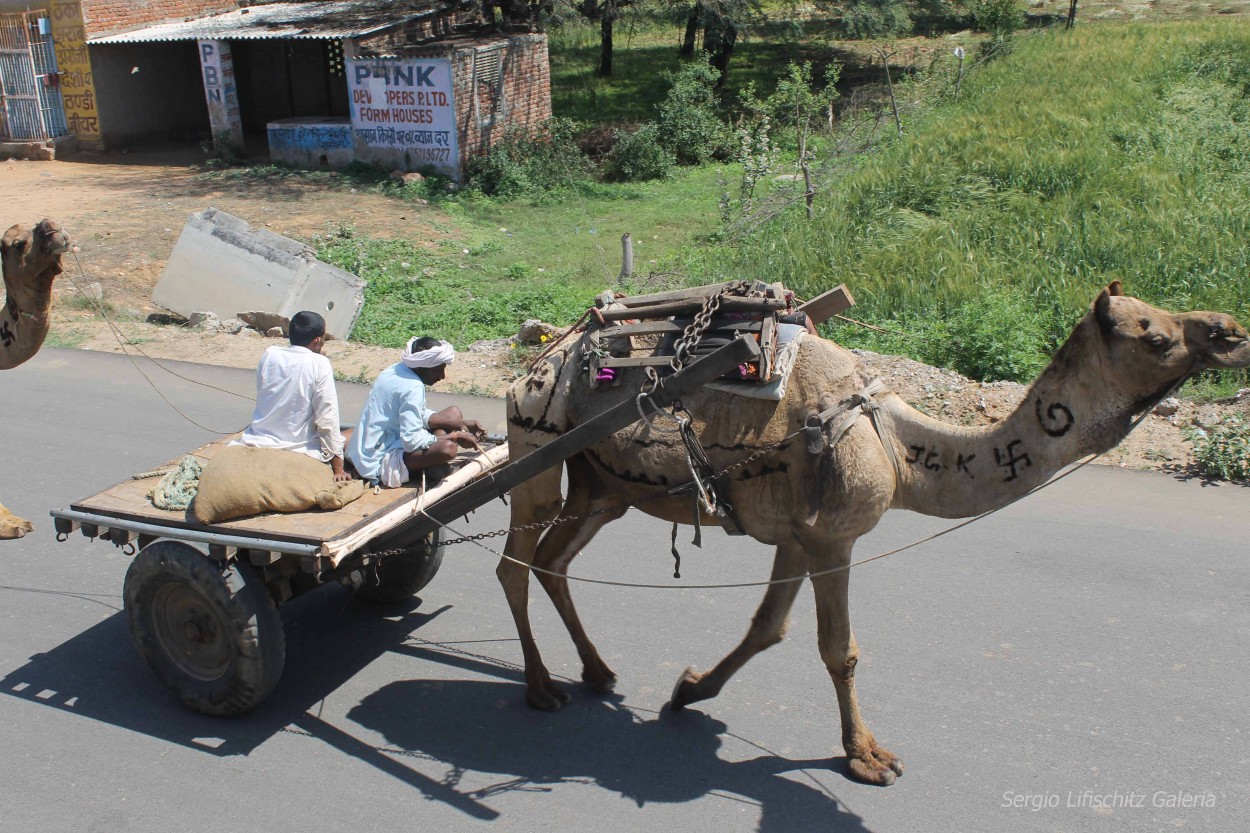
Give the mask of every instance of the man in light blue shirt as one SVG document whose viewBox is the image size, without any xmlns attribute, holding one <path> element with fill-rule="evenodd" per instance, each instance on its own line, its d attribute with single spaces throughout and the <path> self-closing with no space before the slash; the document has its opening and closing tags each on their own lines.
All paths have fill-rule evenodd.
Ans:
<svg viewBox="0 0 1250 833">
<path fill-rule="evenodd" d="M 450 462 L 461 448 L 479 448 L 477 440 L 487 433 L 479 421 L 465 419 L 459 408 L 451 406 L 435 413 L 426 406 L 426 387 L 444 379 L 447 365 L 455 359 L 455 352 L 450 344 L 430 337 L 416 337 L 409 342 L 400 361 L 383 371 L 375 381 L 358 423 L 348 439 L 346 456 L 362 478 L 391 489 L 403 485 L 413 473 Z"/>
</svg>

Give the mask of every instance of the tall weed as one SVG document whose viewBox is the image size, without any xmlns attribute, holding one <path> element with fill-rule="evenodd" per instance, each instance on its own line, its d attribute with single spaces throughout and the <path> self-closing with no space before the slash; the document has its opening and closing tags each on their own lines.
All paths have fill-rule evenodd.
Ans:
<svg viewBox="0 0 1250 833">
<path fill-rule="evenodd" d="M 1250 143 L 1244 139 L 1250 120 L 1250 25 L 1239 20 L 1214 23 L 1098 26 L 1019 39 L 1014 53 L 965 77 L 962 93 L 913 118 L 905 135 L 838 180 L 824 180 L 812 222 L 796 209 L 763 226 L 736 250 L 735 270 L 782 280 L 809 297 L 839 283 L 849 284 L 858 301 L 855 318 L 895 327 L 908 326 L 971 348 L 977 375 L 1017 378 L 1030 371 L 1029 353 L 1049 354 L 1106 283 L 1121 278 L 1130 293 L 1166 308 L 1215 309 L 1250 320 Z M 835 335 L 851 345 L 878 346 L 884 337 L 840 327 Z M 1005 363 L 992 361 L 1014 326 L 1023 352 Z M 925 339 L 900 339 L 896 345 L 917 358 L 931 358 L 936 350 L 919 347 Z M 980 297 L 990 306 L 974 316 Z M 940 317 L 942 328 L 926 325 Z"/>
</svg>

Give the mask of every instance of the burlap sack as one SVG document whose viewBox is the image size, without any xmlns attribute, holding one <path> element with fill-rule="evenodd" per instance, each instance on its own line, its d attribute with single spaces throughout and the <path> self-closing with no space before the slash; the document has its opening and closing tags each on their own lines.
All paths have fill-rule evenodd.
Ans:
<svg viewBox="0 0 1250 833">
<path fill-rule="evenodd" d="M 298 512 L 317 507 L 328 510 L 339 509 L 361 496 L 366 488 L 362 480 L 335 482 L 330 466 L 301 453 L 231 445 L 221 450 L 203 468 L 191 511 L 198 522 L 209 524 L 266 512 Z"/>
</svg>

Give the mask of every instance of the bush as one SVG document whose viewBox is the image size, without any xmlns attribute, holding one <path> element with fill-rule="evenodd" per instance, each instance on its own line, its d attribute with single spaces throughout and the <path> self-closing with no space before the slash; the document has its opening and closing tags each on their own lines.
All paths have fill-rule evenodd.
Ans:
<svg viewBox="0 0 1250 833">
<path fill-rule="evenodd" d="M 997 38 L 1008 36 L 1025 25 L 1025 5 L 1023 0 L 971 0 L 968 6 L 977 30 L 988 33 Z"/>
<path fill-rule="evenodd" d="M 864 39 L 900 36 L 909 33 L 912 28 L 912 22 L 908 12 L 906 3 L 901 0 L 852 0 L 843 11 L 843 23 L 848 37 L 854 39 Z"/>
<path fill-rule="evenodd" d="M 700 53 L 697 57 L 684 65 L 675 73 L 665 73 L 665 77 L 672 85 L 666 99 L 659 106 L 660 114 L 659 129 L 665 143 L 681 164 L 700 164 L 712 158 L 724 155 L 729 149 L 728 129 L 718 116 L 715 86 L 719 77 L 718 71 L 712 68 L 706 53 Z"/>
<path fill-rule="evenodd" d="M 1233 481 L 1250 481 L 1250 425 L 1239 417 L 1229 416 L 1208 430 L 1197 428 L 1188 428 L 1185 433 L 1186 439 L 1194 445 L 1195 464 L 1199 472 L 1205 476 L 1217 479 Z"/>
<path fill-rule="evenodd" d="M 954 369 L 966 376 L 982 381 L 1008 380 L 1025 383 L 1032 381 L 1048 363 L 1050 319 L 1027 297 L 1009 287 L 990 290 L 945 313 L 942 326 L 949 338 L 932 346 L 938 364 Z"/>
<path fill-rule="evenodd" d="M 614 143 L 604 162 L 603 175 L 606 180 L 620 182 L 662 179 L 669 176 L 676 162 L 675 154 L 663 144 L 659 124 L 648 123 L 634 131 L 616 130 L 614 134 Z"/>
<path fill-rule="evenodd" d="M 590 163 L 576 144 L 577 124 L 569 119 L 554 118 L 531 130 L 521 127 L 509 127 L 501 139 L 482 156 L 476 157 L 468 164 L 469 184 L 483 193 L 508 199 L 566 189 L 588 178 Z"/>
</svg>

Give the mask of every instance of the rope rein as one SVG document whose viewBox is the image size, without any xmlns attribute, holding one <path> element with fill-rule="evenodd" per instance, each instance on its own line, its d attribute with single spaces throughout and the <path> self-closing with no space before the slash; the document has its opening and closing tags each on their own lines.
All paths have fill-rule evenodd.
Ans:
<svg viewBox="0 0 1250 833">
<path fill-rule="evenodd" d="M 443 542 L 444 547 L 469 542 L 500 559 L 537 573 L 580 583 L 625 588 L 671 590 L 696 589 L 729 589 L 753 587 L 766 587 L 839 573 L 904 552 L 959 530 L 1001 511 L 1075 473 L 1103 456 L 1106 452 L 1099 452 L 1075 463 L 1048 480 L 1000 506 L 977 515 L 911 543 L 848 564 L 785 578 L 748 582 L 697 584 L 662 584 L 627 582 L 588 578 L 540 568 L 493 549 L 481 543 L 483 539 L 519 531 L 547 527 L 604 514 L 610 509 L 602 509 L 580 516 L 569 516 L 486 533 L 467 535 L 421 511 L 419 514 L 457 537 Z M 855 410 L 856 405 L 869 415 L 896 472 L 897 461 L 890 442 L 881 433 L 883 427 L 877 420 L 889 423 L 872 396 L 884 389 L 884 384 L 875 378 L 864 390 L 821 414 L 835 416 L 841 411 L 848 411 L 851 418 L 838 426 L 843 434 L 859 415 Z M 722 476 L 779 447 L 807 430 L 807 426 L 721 470 Z M 1170 396 L 1196 372 L 1192 370 L 1177 381 L 1163 397 Z M 1148 407 L 1132 422 L 1127 433 L 1131 433 L 1152 411 Z M 656 497 L 668 497 L 667 492 Z"/>
<path fill-rule="evenodd" d="M 170 400 L 136 362 L 128 347 L 132 347 L 138 353 L 166 372 L 185 381 L 254 402 L 252 397 L 194 379 L 179 373 L 146 353 L 137 344 L 129 343 L 120 329 L 107 313 L 101 303 L 83 289 L 70 273 L 65 272 L 64 276 L 83 297 L 87 298 L 108 326 L 112 335 L 117 340 L 123 354 L 163 401 L 184 419 L 197 427 L 214 434 L 226 436 L 237 432 L 246 426 L 228 431 L 222 431 L 207 427 L 189 416 Z M 80 274 L 84 279 L 88 277 L 78 256 L 75 252 L 74 259 Z"/>
</svg>

